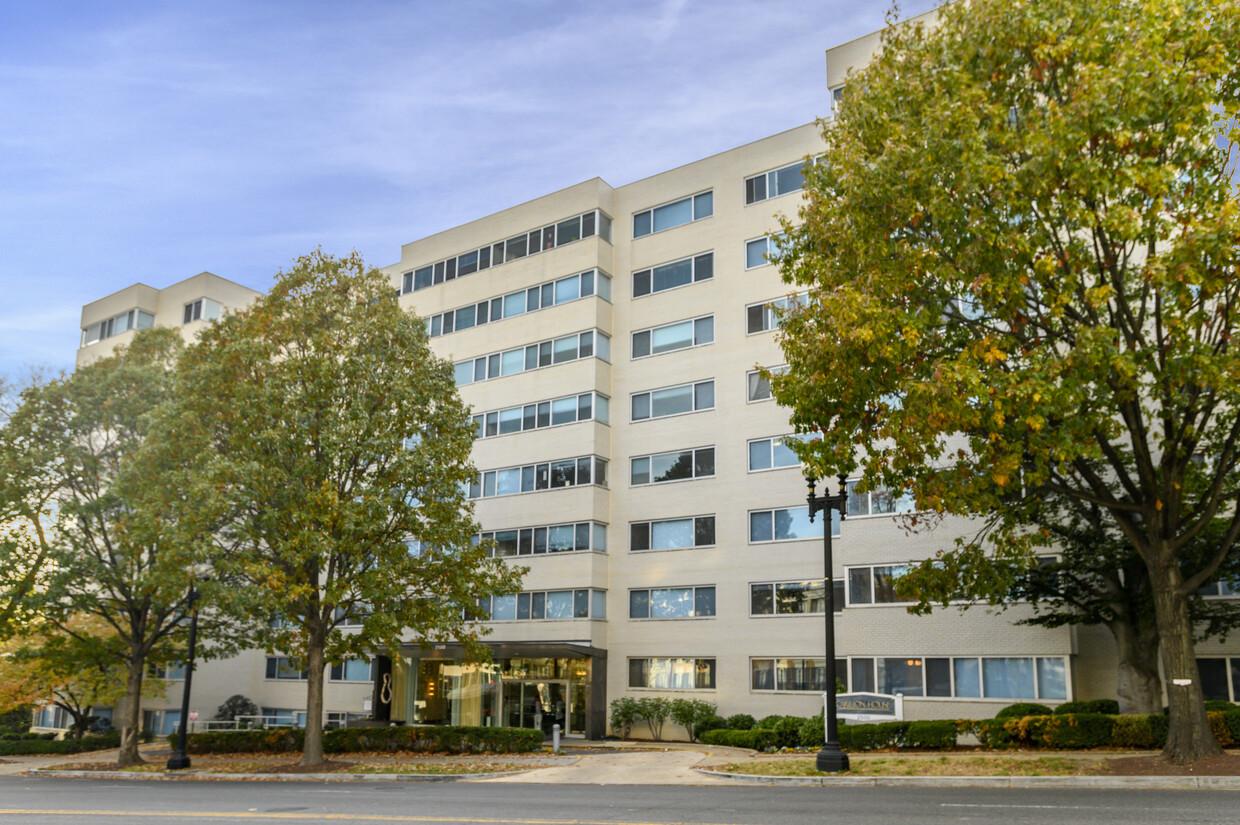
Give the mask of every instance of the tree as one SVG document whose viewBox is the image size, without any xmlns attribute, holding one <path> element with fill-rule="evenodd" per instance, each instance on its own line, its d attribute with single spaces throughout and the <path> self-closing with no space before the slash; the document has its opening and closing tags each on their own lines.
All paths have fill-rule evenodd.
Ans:
<svg viewBox="0 0 1240 825">
<path fill-rule="evenodd" d="M 912 25 L 887 29 L 881 55 L 851 79 L 822 161 L 809 168 L 800 226 L 790 226 L 783 273 L 810 291 L 807 306 L 787 312 L 781 335 L 790 370 L 771 384 L 799 430 L 817 432 L 817 441 L 796 448 L 820 477 L 861 464 L 864 485 L 912 490 L 923 509 L 981 517 L 986 528 L 979 537 L 995 554 L 1028 561 L 1053 538 L 1036 520 L 1040 500 L 1050 494 L 1097 507 L 1147 570 L 1172 716 L 1165 757 L 1181 763 L 1219 753 L 1202 706 L 1188 602 L 1234 553 L 1240 518 L 1238 474 L 1240 359 L 1231 347 L 1240 290 L 1235 172 L 1240 102 L 1240 9 L 1226 0 L 1169 0 L 996 2 L 945 5 L 934 32 Z M 1217 528 L 1219 541 L 1203 559 L 1189 558 L 1195 539 Z"/>
<path fill-rule="evenodd" d="M 234 721 L 241 716 L 258 716 L 259 708 L 252 700 L 241 694 L 234 694 L 227 699 L 218 708 L 214 719 L 221 721 Z"/>
<path fill-rule="evenodd" d="M 63 378 L 26 390 L 10 422 L 16 445 L 36 445 L 24 474 L 38 500 L 54 501 L 59 513 L 58 530 L 43 534 L 47 556 L 47 578 L 34 599 L 39 616 L 97 660 L 113 654 L 127 675 L 119 765 L 141 763 L 137 748 L 145 668 L 182 655 L 188 610 L 187 589 L 192 576 L 207 563 L 207 544 L 169 517 L 169 501 L 181 494 L 170 468 L 155 460 L 148 439 L 157 409 L 168 399 L 173 387 L 173 368 L 183 343 L 175 329 L 140 330 L 128 346 Z M 210 655 L 213 640 L 226 650 L 240 635 L 223 615 L 200 622 L 203 655 Z M 202 586 L 209 604 L 214 593 L 228 589 L 223 584 Z M 87 617 L 108 627 L 108 634 L 97 633 L 94 623 L 80 624 Z"/>
<path fill-rule="evenodd" d="M 188 502 L 215 511 L 225 523 L 214 540 L 239 554 L 229 569 L 248 582 L 251 608 L 271 621 L 262 639 L 269 648 L 295 656 L 308 671 L 304 765 L 322 763 L 324 666 L 350 655 L 367 656 L 399 646 L 405 628 L 421 639 L 458 638 L 478 654 L 477 626 L 465 622 L 465 611 L 481 597 L 519 590 L 519 575 L 471 541 L 477 529 L 463 490 L 474 473 L 468 461 L 475 431 L 456 391 L 451 365 L 431 354 L 424 323 L 401 310 L 390 283 L 355 254 L 340 260 L 317 251 L 278 275 L 273 289 L 246 311 L 225 317 L 207 330 L 183 358 L 178 405 L 164 424 L 202 457 Z M 360 630 L 343 633 L 337 628 L 360 619 Z"/>
</svg>

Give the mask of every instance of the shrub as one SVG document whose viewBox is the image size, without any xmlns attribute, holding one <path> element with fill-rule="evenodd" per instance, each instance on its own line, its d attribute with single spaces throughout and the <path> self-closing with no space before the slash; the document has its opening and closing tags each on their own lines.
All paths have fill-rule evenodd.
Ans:
<svg viewBox="0 0 1240 825">
<path fill-rule="evenodd" d="M 776 735 L 776 747 L 783 748 L 796 748 L 800 743 L 800 732 L 801 726 L 805 720 L 801 717 L 791 716 L 783 716 L 775 719 L 774 723 L 765 729 L 773 730 Z"/>
<path fill-rule="evenodd" d="M 1224 700 L 1208 700 L 1204 702 L 1206 712 L 1225 712 L 1235 710 L 1240 706 Z"/>
<path fill-rule="evenodd" d="M 1240 743 L 1240 709 L 1228 711 L 1223 714 L 1224 723 L 1234 742 Z"/>
<path fill-rule="evenodd" d="M 825 722 L 823 713 L 819 713 L 815 716 L 802 720 L 799 729 L 799 744 L 803 747 L 821 747 L 825 741 Z"/>
<path fill-rule="evenodd" d="M 955 722 L 950 720 L 928 720 L 910 722 L 903 736 L 903 746 L 913 748 L 938 749 L 955 748 L 957 741 L 957 726 Z"/>
<path fill-rule="evenodd" d="M 1053 711 L 1049 707 L 1037 703 L 1027 702 L 1013 704 L 1003 708 L 996 713 L 994 718 L 998 719 L 1017 718 L 1029 716 L 1034 716 L 1051 715 Z"/>
<path fill-rule="evenodd" d="M 727 728 L 724 718 L 716 714 L 701 721 L 695 729 L 695 733 L 700 741 L 701 735 L 708 731 Z"/>
<path fill-rule="evenodd" d="M 1042 716 L 1031 716 L 1020 719 L 1018 723 L 1022 741 L 1031 745 L 1061 749 L 1090 748 L 1101 747 L 1110 743 L 1115 717 L 1094 713 L 1079 713 Z"/>
<path fill-rule="evenodd" d="M 911 723 L 904 721 L 894 721 L 874 724 L 846 725 L 839 727 L 840 746 L 846 750 L 864 751 L 896 746 L 901 742 L 908 728 Z"/>
<path fill-rule="evenodd" d="M 1215 711 L 1207 711 L 1207 715 L 1210 726 L 1213 733 L 1220 744 L 1225 747 L 1229 745 L 1235 744 L 1236 741 L 1228 727 L 1225 717 L 1225 712 Z"/>
<path fill-rule="evenodd" d="M 1151 717 L 1146 715 L 1116 715 L 1110 744 L 1115 747 L 1126 747 L 1147 749 L 1155 747 L 1154 742 L 1154 732 L 1151 723 Z"/>
<path fill-rule="evenodd" d="M 700 732 L 702 723 L 712 718 L 718 718 L 715 704 L 703 700 L 678 698 L 669 701 L 669 713 L 672 721 L 684 727 L 691 741 L 697 741 Z"/>
<path fill-rule="evenodd" d="M 542 731 L 515 728 L 458 726 L 391 726 L 335 729 L 324 733 L 323 744 L 325 753 L 368 752 L 372 751 L 387 752 L 511 753 L 537 751 L 544 744 Z M 190 734 L 187 738 L 187 752 L 196 754 L 227 753 L 294 752 L 303 749 L 304 733 L 301 729 L 273 729 L 257 731 L 219 731 Z"/>
<path fill-rule="evenodd" d="M 750 714 L 736 714 L 726 718 L 724 727 L 728 729 L 739 730 L 748 730 L 757 726 L 756 721 Z"/>
<path fill-rule="evenodd" d="M 1115 715 L 1119 715 L 1119 705 L 1117 701 L 1112 699 L 1097 699 L 1093 700 L 1075 701 L 1063 703 L 1054 709 L 1054 715 L 1073 713 L 1097 713 Z"/>
<path fill-rule="evenodd" d="M 637 700 L 638 710 L 638 715 L 648 723 L 652 737 L 656 741 L 662 741 L 662 733 L 663 727 L 670 713 L 671 701 L 663 697 L 648 697 Z"/>
<path fill-rule="evenodd" d="M 702 734 L 701 741 L 706 744 L 743 748 L 760 751 L 775 747 L 776 735 L 774 731 L 755 728 L 745 730 L 723 729 L 713 730 Z"/>
<path fill-rule="evenodd" d="M 234 721 L 239 716 L 255 716 L 259 714 L 259 709 L 253 701 L 241 694 L 235 694 L 226 699 L 218 708 L 215 716 L 215 720 L 226 721 Z"/>
<path fill-rule="evenodd" d="M 775 725 L 785 717 L 779 714 L 773 714 L 762 718 L 755 723 L 754 727 L 770 730 L 773 730 Z"/>
<path fill-rule="evenodd" d="M 28 731 L 31 726 L 32 718 L 31 708 L 23 706 L 9 709 L 0 714 L 0 736 L 8 734 L 22 734 Z"/>
<path fill-rule="evenodd" d="M 7 740 L 0 741 L 0 755 L 61 754 L 73 754 L 118 747 L 121 741 L 118 734 L 101 736 L 90 736 L 74 740 L 55 741 L 42 738 Z"/>
<path fill-rule="evenodd" d="M 958 729 L 974 734 L 984 748 L 1000 750 L 1014 748 L 1020 745 L 1019 719 L 1011 718 L 996 718 L 988 720 L 975 720 L 958 723 Z"/>
<path fill-rule="evenodd" d="M 627 738 L 633 725 L 641 718 L 640 716 L 638 700 L 626 697 L 614 699 L 610 704 L 611 716 L 610 720 L 614 732 L 623 738 Z"/>
</svg>

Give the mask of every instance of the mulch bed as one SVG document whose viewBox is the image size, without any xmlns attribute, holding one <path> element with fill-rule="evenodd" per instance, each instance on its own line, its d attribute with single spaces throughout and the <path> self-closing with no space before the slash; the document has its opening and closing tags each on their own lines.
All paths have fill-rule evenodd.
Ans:
<svg viewBox="0 0 1240 825">
<path fill-rule="evenodd" d="M 332 773 L 347 770 L 357 763 L 347 761 L 327 760 L 315 765 L 304 765 L 298 762 L 292 763 L 257 766 L 251 771 L 255 773 L 289 774 L 304 773 Z"/>
<path fill-rule="evenodd" d="M 1189 765 L 1176 765 L 1165 760 L 1158 756 L 1140 756 L 1105 759 L 1101 775 L 1124 776 L 1240 776 L 1240 755 L 1226 754 L 1194 762 Z"/>
</svg>

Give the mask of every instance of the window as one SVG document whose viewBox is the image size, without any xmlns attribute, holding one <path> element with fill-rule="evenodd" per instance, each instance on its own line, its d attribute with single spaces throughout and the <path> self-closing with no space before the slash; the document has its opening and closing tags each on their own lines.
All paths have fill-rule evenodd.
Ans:
<svg viewBox="0 0 1240 825">
<path fill-rule="evenodd" d="M 1200 658 L 1196 660 L 1204 700 L 1219 700 L 1235 702 L 1240 699 L 1240 657 L 1230 657 L 1228 658 Z"/>
<path fill-rule="evenodd" d="M 1053 700 L 1067 699 L 1066 660 L 1061 657 L 933 657 L 908 656 L 851 658 L 851 687 L 854 692 L 876 691 L 880 693 L 922 697 Z"/>
<path fill-rule="evenodd" d="M 148 669 L 148 674 L 153 678 L 167 680 L 184 680 L 186 672 L 186 665 L 182 662 L 177 662 L 164 665 L 151 665 Z"/>
<path fill-rule="evenodd" d="M 585 456 L 484 472 L 471 481 L 467 496 L 472 499 L 485 498 L 566 487 L 589 485 L 607 486 L 606 477 L 607 461 L 596 456 Z"/>
<path fill-rule="evenodd" d="M 90 345 L 102 340 L 135 329 L 146 329 L 154 326 L 154 314 L 138 309 L 132 309 L 113 317 L 96 323 L 82 329 L 82 346 Z"/>
<path fill-rule="evenodd" d="M 713 278 L 713 253 L 707 253 L 634 272 L 632 276 L 634 298 L 679 287 Z"/>
<path fill-rule="evenodd" d="M 644 522 L 635 522 L 630 524 L 630 551 L 669 550 L 711 546 L 715 545 L 715 515 L 703 516 Z"/>
<path fill-rule="evenodd" d="M 708 217 L 713 214 L 713 191 L 707 191 L 695 195 L 633 214 L 633 238 L 638 238 Z"/>
<path fill-rule="evenodd" d="M 487 438 L 511 433 L 592 420 L 609 423 L 609 398 L 597 393 L 585 393 L 580 395 L 568 396 L 474 415 L 472 419 L 477 429 L 477 438 Z"/>
<path fill-rule="evenodd" d="M 580 522 L 534 527 L 489 531 L 480 534 L 480 540 L 492 542 L 490 555 L 494 557 L 508 557 L 591 551 L 606 552 L 606 525 L 594 522 Z"/>
<path fill-rule="evenodd" d="M 671 619 L 715 617 L 715 586 L 686 587 L 676 587 L 630 590 L 630 606 L 629 617 L 635 619 Z"/>
<path fill-rule="evenodd" d="M 605 618 L 605 591 L 597 590 L 579 589 L 572 590 L 537 591 L 483 598 L 479 600 L 479 608 L 490 616 L 489 621 L 532 621 Z"/>
<path fill-rule="evenodd" d="M 755 511 L 749 513 L 750 533 L 750 543 L 793 540 L 823 537 L 823 516 L 817 516 L 812 523 L 809 519 L 808 508 L 803 505 L 797 507 Z M 838 511 L 831 510 L 832 536 L 840 536 L 840 524 Z"/>
<path fill-rule="evenodd" d="M 823 614 L 825 610 L 825 594 L 822 579 L 806 581 L 751 583 L 750 588 L 750 616 Z M 844 605 L 844 581 L 833 579 L 833 612 L 841 612 Z"/>
<path fill-rule="evenodd" d="M 712 658 L 629 658 L 629 688 L 649 688 L 671 690 L 685 690 L 716 689 L 716 660 Z"/>
<path fill-rule="evenodd" d="M 217 302 L 204 298 L 185 304 L 183 311 L 183 323 L 187 324 L 198 320 L 215 320 L 220 317 L 221 305 Z"/>
<path fill-rule="evenodd" d="M 790 165 L 745 179 L 745 205 L 751 204 L 803 189 L 802 160 Z"/>
<path fill-rule="evenodd" d="M 633 394 L 631 398 L 631 421 L 637 421 L 711 409 L 714 409 L 714 381 L 704 381 Z"/>
<path fill-rule="evenodd" d="M 714 339 L 713 332 L 713 314 L 635 332 L 632 335 L 632 359 L 713 343 Z"/>
<path fill-rule="evenodd" d="M 282 680 L 304 680 L 308 678 L 308 670 L 300 668 L 300 664 L 297 660 L 286 657 L 268 656 L 266 660 L 266 678 Z"/>
<path fill-rule="evenodd" d="M 1240 596 L 1240 578 L 1231 577 L 1233 578 L 1225 578 L 1204 586 L 1198 590 L 1197 595 L 1204 597 L 1217 597 Z"/>
<path fill-rule="evenodd" d="M 808 434 L 795 434 L 782 437 L 759 439 L 748 442 L 748 464 L 750 472 L 756 471 L 799 466 L 800 460 L 788 445 L 789 441 L 796 440 L 805 441 L 809 439 Z"/>
<path fill-rule="evenodd" d="M 883 604 L 895 604 L 906 603 L 896 595 L 895 582 L 908 571 L 912 565 L 902 564 L 881 566 L 852 567 L 847 570 L 848 582 L 848 605 Z"/>
<path fill-rule="evenodd" d="M 407 293 L 423 289 L 482 270 L 596 235 L 611 243 L 611 218 L 600 210 L 593 210 L 583 214 L 463 253 L 454 257 L 402 273 L 401 293 Z"/>
<path fill-rule="evenodd" d="M 911 494 L 903 493 L 896 495 L 884 488 L 880 488 L 864 493 L 856 492 L 857 481 L 851 481 L 845 485 L 848 493 L 847 508 L 847 516 L 852 517 L 893 514 L 915 511 L 915 503 Z"/>
<path fill-rule="evenodd" d="M 534 344 L 455 363 L 454 370 L 456 384 L 460 386 L 589 357 L 597 357 L 605 361 L 610 361 L 609 336 L 595 330 L 590 330 Z"/>
<path fill-rule="evenodd" d="M 807 292 L 802 292 L 797 295 L 784 297 L 768 302 L 750 305 L 746 309 L 746 317 L 747 335 L 775 329 L 779 326 L 779 313 L 793 306 L 804 306 L 807 300 Z"/>
<path fill-rule="evenodd" d="M 488 299 L 427 318 L 429 336 L 435 337 L 486 324 L 597 294 L 610 302 L 611 296 L 611 278 L 603 272 L 594 269 L 504 295 Z"/>
<path fill-rule="evenodd" d="M 758 370 L 746 372 L 747 394 L 747 401 L 752 402 L 769 400 L 772 396 L 769 381 L 764 378 L 762 372 Z M 769 368 L 771 374 L 781 374 L 787 371 L 787 365 Z"/>
<path fill-rule="evenodd" d="M 695 449 L 631 458 L 631 485 L 636 486 L 714 476 L 715 472 L 713 446 Z"/>
<path fill-rule="evenodd" d="M 746 241 L 746 270 L 770 264 L 775 260 L 780 251 L 778 238 L 768 236 Z"/>
<path fill-rule="evenodd" d="M 330 678 L 333 681 L 360 682 L 373 682 L 373 663 L 367 660 L 356 658 L 347 658 L 342 663 L 331 665 Z"/>
<path fill-rule="evenodd" d="M 805 691 L 822 692 L 826 690 L 826 677 L 825 658 L 759 658 L 751 660 L 751 686 L 753 691 Z M 841 677 L 846 674 L 846 660 L 836 659 L 836 674 Z"/>
</svg>

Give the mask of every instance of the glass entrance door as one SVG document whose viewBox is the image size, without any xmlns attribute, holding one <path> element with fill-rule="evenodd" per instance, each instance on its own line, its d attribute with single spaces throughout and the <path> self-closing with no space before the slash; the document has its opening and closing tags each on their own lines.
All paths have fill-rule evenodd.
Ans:
<svg viewBox="0 0 1240 825">
<path fill-rule="evenodd" d="M 567 683 L 555 681 L 545 682 L 504 680 L 503 685 L 503 718 L 506 726 L 541 730 L 547 736 L 551 735 L 553 725 L 560 724 L 562 733 L 569 734 L 569 692 Z"/>
</svg>

